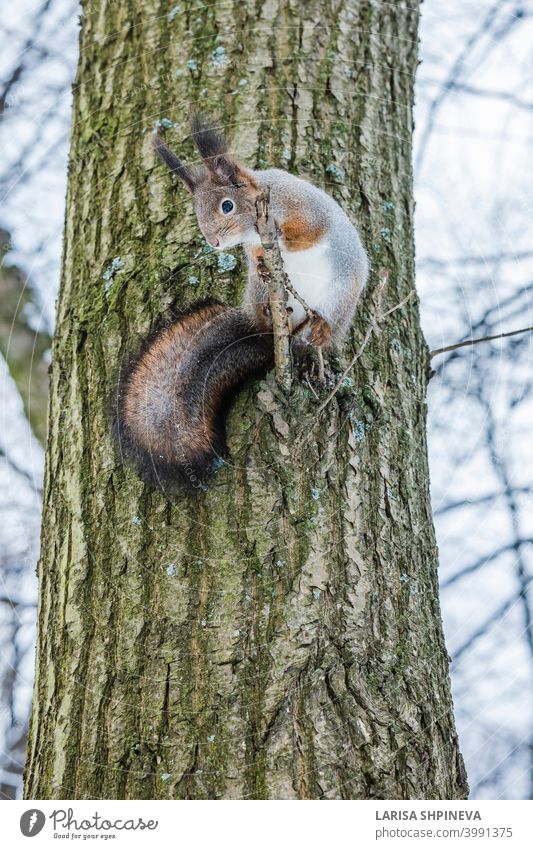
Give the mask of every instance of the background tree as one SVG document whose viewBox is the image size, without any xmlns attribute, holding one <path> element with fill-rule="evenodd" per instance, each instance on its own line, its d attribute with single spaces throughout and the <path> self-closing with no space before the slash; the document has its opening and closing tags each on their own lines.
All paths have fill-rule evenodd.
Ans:
<svg viewBox="0 0 533 849">
<path fill-rule="evenodd" d="M 398 305 L 413 288 L 411 144 L 413 75 L 416 67 L 417 8 L 392 7 L 386 17 L 378 3 L 285 3 L 168 7 L 147 3 L 133 19 L 122 4 L 86 3 L 82 23 L 80 62 L 76 81 L 62 281 L 54 350 L 41 562 L 38 654 L 26 790 L 27 797 L 242 798 L 452 798 L 465 796 L 466 785 L 455 735 L 437 596 L 436 553 L 429 503 L 424 410 L 426 351 L 413 301 L 389 316 L 374 336 L 341 393 L 317 416 L 320 400 L 300 385 L 287 405 L 270 379 L 242 394 L 229 422 L 230 458 L 206 491 L 170 500 L 150 490 L 118 463 L 109 436 L 107 401 L 119 364 L 163 313 L 208 293 L 236 302 L 242 283 L 242 258 L 206 252 L 186 198 L 155 162 L 148 138 L 156 120 L 176 147 L 187 151 L 187 115 L 191 103 L 221 119 L 238 152 L 255 165 L 279 164 L 326 186 L 361 224 L 376 270 L 346 354 L 353 353 L 372 320 L 378 268 L 389 274 L 382 310 Z"/>
<path fill-rule="evenodd" d="M 3 467 L 3 483 L 0 509 L 4 514 L 5 526 L 0 545 L 0 702 L 2 708 L 0 723 L 2 744 L 0 748 L 0 799 L 16 797 L 24 763 L 28 726 L 28 711 L 20 706 L 21 694 L 26 702 L 31 688 L 32 644 L 36 609 L 31 570 L 37 554 L 38 516 L 41 506 L 41 476 L 39 468 L 31 467 L 25 449 L 30 445 L 39 465 L 46 432 L 48 366 L 51 341 L 49 334 L 34 323 L 38 310 L 33 291 L 27 284 L 26 275 L 15 265 L 4 262 L 0 269 L 0 363 L 4 385 L 9 380 L 6 365 L 9 364 L 9 374 L 23 402 L 18 406 L 5 404 L 5 388 L 3 394 L 3 421 L 17 419 L 18 445 L 14 450 L 13 442 L 3 439 L 0 445 L 0 462 Z M 10 243 L 9 234 L 0 229 L 0 255 L 2 259 Z"/>
<path fill-rule="evenodd" d="M 11 7 L 9 15 L 3 17 L 0 33 L 0 132 L 2 152 L 0 176 L 0 374 L 0 799 L 20 797 L 33 675 L 36 604 L 35 565 L 38 553 L 43 459 L 46 422 L 50 336 L 53 326 L 53 302 L 57 287 L 66 164 L 66 150 L 70 119 L 70 87 L 76 55 L 77 5 L 69 0 L 47 0 L 38 6 L 24 2 Z"/>
<path fill-rule="evenodd" d="M 458 728 L 473 798 L 533 798 L 532 683 L 533 467 L 529 424 L 533 416 L 533 336 L 527 334 L 447 354 L 432 361 L 437 373 L 428 390 L 432 495 L 440 554 L 441 601 L 452 674 Z M 417 78 L 417 141 L 415 156 L 417 267 L 423 324 L 432 349 L 455 339 L 487 335 L 531 324 L 533 262 L 531 227 L 533 176 L 530 126 L 533 103 L 530 44 L 533 37 L 533 6 L 532 2 L 469 2 L 447 4 L 445 15 L 438 4 L 424 4 L 421 38 L 426 47 Z"/>
</svg>

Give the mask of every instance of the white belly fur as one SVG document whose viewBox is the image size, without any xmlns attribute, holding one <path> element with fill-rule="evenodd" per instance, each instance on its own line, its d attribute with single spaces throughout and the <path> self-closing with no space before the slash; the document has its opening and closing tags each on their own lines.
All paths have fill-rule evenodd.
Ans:
<svg viewBox="0 0 533 849">
<path fill-rule="evenodd" d="M 331 265 L 327 257 L 328 241 L 323 241 L 304 251 L 288 251 L 281 248 L 281 252 L 285 269 L 292 284 L 310 308 L 322 313 L 321 307 L 326 305 L 333 286 L 333 274 Z M 301 303 L 295 299 L 292 294 L 288 293 L 287 306 L 293 308 L 293 323 L 298 324 L 307 317 Z"/>
</svg>

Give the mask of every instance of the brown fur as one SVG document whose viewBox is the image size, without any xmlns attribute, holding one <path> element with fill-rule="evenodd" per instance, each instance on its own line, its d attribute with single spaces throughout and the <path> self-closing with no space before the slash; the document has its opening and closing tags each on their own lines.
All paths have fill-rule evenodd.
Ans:
<svg viewBox="0 0 533 849">
<path fill-rule="evenodd" d="M 272 338 L 270 333 L 262 335 L 243 312 L 219 303 L 207 302 L 194 306 L 171 324 L 153 335 L 125 375 L 119 381 L 115 433 L 121 455 L 132 461 L 146 480 L 160 486 L 166 482 L 187 481 L 194 486 L 201 486 L 201 476 L 212 470 L 212 464 L 224 451 L 224 411 L 233 394 L 246 379 L 265 372 L 272 363 Z"/>
<path fill-rule="evenodd" d="M 332 331 L 328 322 L 320 316 L 318 315 L 311 321 L 310 335 L 309 339 L 312 345 L 316 347 L 326 347 L 332 342 Z"/>
<path fill-rule="evenodd" d="M 272 323 L 267 291 L 264 288 L 264 301 L 255 303 L 255 316 L 256 324 L 261 333 L 272 332 Z M 253 265 L 256 275 L 260 278 L 261 270 L 261 266 L 264 255 L 264 249 L 260 246 L 253 246 L 247 245 L 245 248 L 249 261 Z"/>
<path fill-rule="evenodd" d="M 255 266 L 257 266 L 264 256 L 264 251 L 262 247 L 254 246 L 247 248 L 248 254 Z"/>
<path fill-rule="evenodd" d="M 192 423 L 188 417 L 180 391 L 183 387 L 183 378 L 179 372 L 181 362 L 190 350 L 191 344 L 208 323 L 227 310 L 223 304 L 213 304 L 186 316 L 165 329 L 154 340 L 152 345 L 140 359 L 130 375 L 128 388 L 123 404 L 124 422 L 146 450 L 155 450 L 169 463 L 175 455 L 177 440 L 184 443 L 184 453 L 196 454 L 213 441 L 213 410 L 220 401 L 219 397 L 210 398 L 209 403 L 204 406 L 201 421 Z M 175 395 L 173 399 L 173 418 L 166 419 L 164 429 L 156 439 L 148 420 L 150 411 L 148 406 L 155 398 L 149 394 L 160 391 L 162 374 L 175 374 Z M 186 423 L 179 435 L 175 431 L 174 421 Z"/>
<path fill-rule="evenodd" d="M 289 251 L 301 251 L 309 249 L 319 242 L 323 237 L 325 233 L 325 228 L 321 225 L 313 225 L 306 219 L 302 215 L 295 212 L 291 219 L 280 225 L 284 246 Z"/>
</svg>

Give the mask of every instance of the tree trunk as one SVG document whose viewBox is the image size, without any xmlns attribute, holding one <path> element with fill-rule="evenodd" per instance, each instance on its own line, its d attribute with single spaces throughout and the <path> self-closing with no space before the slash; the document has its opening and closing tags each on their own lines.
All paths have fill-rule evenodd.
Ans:
<svg viewBox="0 0 533 849">
<path fill-rule="evenodd" d="M 243 284 L 244 260 L 237 250 L 238 265 L 204 247 L 189 198 L 157 161 L 149 140 L 155 121 L 162 118 L 169 144 L 193 159 L 187 120 L 192 106 L 221 121 L 237 153 L 252 166 L 277 165 L 325 186 L 360 225 L 375 268 L 344 358 L 354 355 L 372 319 L 375 288 L 381 270 L 389 275 L 381 310 L 398 304 L 414 286 L 411 150 L 413 82 L 417 59 L 417 3 L 384 6 L 377 0 L 277 0 L 200 4 L 85 0 L 75 97 L 62 280 L 52 371 L 52 393 L 41 560 L 38 655 L 25 794 L 30 798 L 463 798 L 468 791 L 455 731 L 437 589 L 437 554 L 430 510 L 425 429 L 426 352 L 415 299 L 384 319 L 340 393 L 317 415 L 320 402 L 303 383 L 296 384 L 289 406 L 277 392 L 271 376 L 241 393 L 228 421 L 229 457 L 205 491 L 168 500 L 121 466 L 110 439 L 108 401 L 119 366 L 162 315 L 208 294 L 237 304 Z"/>
</svg>

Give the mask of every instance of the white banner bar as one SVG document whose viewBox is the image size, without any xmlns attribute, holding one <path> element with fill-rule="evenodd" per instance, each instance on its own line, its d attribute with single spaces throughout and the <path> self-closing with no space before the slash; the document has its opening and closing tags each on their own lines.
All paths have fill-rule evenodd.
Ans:
<svg viewBox="0 0 533 849">
<path fill-rule="evenodd" d="M 44 847 L 76 844 L 125 847 L 185 847 L 189 849 L 216 849 L 227 846 L 236 849 L 326 849 L 341 847 L 391 849 L 405 847 L 412 849 L 436 849 L 440 847 L 503 847 L 529 849 L 533 846 L 532 827 L 533 802 L 514 801 L 450 802 L 397 802 L 335 801 L 331 802 L 245 801 L 14 801 L 3 804 L 0 810 L 2 822 L 1 845 L 7 847 Z"/>
</svg>

